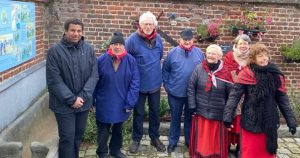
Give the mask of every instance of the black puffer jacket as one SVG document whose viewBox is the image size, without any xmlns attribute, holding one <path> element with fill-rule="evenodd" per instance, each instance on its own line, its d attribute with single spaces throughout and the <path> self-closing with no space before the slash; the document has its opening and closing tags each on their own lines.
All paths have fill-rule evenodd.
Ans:
<svg viewBox="0 0 300 158">
<path fill-rule="evenodd" d="M 57 113 L 68 113 L 84 111 L 92 107 L 93 102 L 93 98 L 92 94 L 97 83 L 99 77 L 97 67 L 97 61 L 93 47 L 89 44 L 85 42 L 83 36 L 77 45 L 69 44 L 63 36 L 60 42 L 52 46 L 49 50 L 47 55 L 46 68 L 46 78 L 48 87 L 49 95 L 49 105 L 52 110 Z M 85 101 L 83 107 L 76 109 L 72 108 L 72 106 L 76 100 L 77 97 L 81 97 Z"/>
<path fill-rule="evenodd" d="M 247 130 L 255 133 L 259 133 L 263 132 L 263 121 L 262 116 L 264 111 L 263 111 L 262 107 L 256 106 L 257 101 L 257 97 L 254 93 L 254 91 L 255 85 L 245 84 L 235 84 L 232 91 L 229 96 L 229 99 L 226 105 L 226 107 L 224 111 L 224 121 L 227 122 L 232 122 L 232 121 L 234 117 L 234 112 L 239 101 L 243 93 L 245 93 L 244 101 L 242 107 L 241 123 L 241 127 L 242 127 Z M 281 112 L 286 120 L 288 126 L 291 127 L 297 127 L 297 124 L 296 119 L 292 110 L 289 103 L 288 97 L 286 94 L 279 90 L 277 90 L 270 100 L 276 104 L 277 104 Z M 278 124 L 280 120 L 276 119 L 278 120 L 274 120 L 274 124 Z M 278 111 L 274 111 L 274 112 L 278 117 Z"/>
<path fill-rule="evenodd" d="M 217 78 L 216 79 L 217 87 L 213 86 L 209 92 L 205 92 L 205 88 L 208 77 L 208 75 L 203 68 L 201 64 L 194 69 L 188 86 L 188 105 L 189 109 L 194 109 L 197 114 L 209 119 L 221 121 L 223 117 L 223 112 L 229 92 L 231 88 L 231 83 L 226 82 Z"/>
</svg>

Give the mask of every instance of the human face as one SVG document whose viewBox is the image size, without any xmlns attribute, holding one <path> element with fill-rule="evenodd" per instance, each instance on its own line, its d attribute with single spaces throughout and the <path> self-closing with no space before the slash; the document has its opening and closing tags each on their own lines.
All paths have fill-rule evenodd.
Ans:
<svg viewBox="0 0 300 158">
<path fill-rule="evenodd" d="M 238 51 L 242 54 L 244 54 L 248 53 L 250 46 L 248 42 L 241 39 L 240 39 L 237 44 L 236 47 Z"/>
<path fill-rule="evenodd" d="M 269 59 L 269 55 L 268 57 L 267 53 L 263 52 L 261 53 L 256 55 L 255 58 L 255 64 L 259 66 L 264 66 L 268 65 Z"/>
<path fill-rule="evenodd" d="M 155 28 L 153 19 L 149 17 L 150 18 L 147 18 L 142 22 L 140 28 L 141 26 L 141 29 L 145 34 L 150 35 L 151 35 L 153 31 Z"/>
<path fill-rule="evenodd" d="M 82 36 L 82 32 L 83 33 L 81 25 L 71 24 L 70 23 L 68 30 L 65 31 L 65 36 L 68 42 L 73 43 L 78 43 L 80 40 Z"/>
<path fill-rule="evenodd" d="M 118 55 L 124 52 L 124 45 L 120 43 L 114 43 L 116 44 L 111 44 L 110 47 L 112 50 L 114 54 Z"/>
<path fill-rule="evenodd" d="M 217 63 L 218 61 L 219 60 L 220 60 L 222 56 L 219 54 L 217 49 L 216 48 L 213 48 L 209 49 L 206 53 L 206 59 L 208 63 Z"/>
<path fill-rule="evenodd" d="M 194 43 L 194 39 L 193 38 L 189 40 L 185 40 L 182 38 L 179 39 L 179 44 L 185 47 L 186 48 L 190 48 Z"/>
</svg>

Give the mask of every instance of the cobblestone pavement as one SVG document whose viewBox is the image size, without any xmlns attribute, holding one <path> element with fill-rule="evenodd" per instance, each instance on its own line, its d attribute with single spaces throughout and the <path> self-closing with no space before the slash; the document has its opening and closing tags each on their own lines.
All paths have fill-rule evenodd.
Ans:
<svg viewBox="0 0 300 158">
<path fill-rule="evenodd" d="M 178 146 L 175 151 L 171 154 L 169 156 L 167 152 L 157 152 L 155 148 L 154 147 L 150 145 L 150 140 L 149 136 L 144 136 L 144 137 L 141 142 L 141 145 L 137 154 L 132 154 L 128 152 L 128 147 L 123 147 L 123 151 L 121 152 L 126 153 L 126 154 L 128 158 L 189 158 L 188 150 L 187 149 L 184 145 L 184 138 L 182 137 L 181 136 L 179 141 Z M 278 138 L 279 148 L 277 153 L 277 157 L 280 158 L 300 158 L 300 138 Z M 84 144 L 81 148 L 80 153 L 80 158 L 97 158 L 96 153 L 96 145 L 92 145 L 88 146 Z M 168 141 L 166 136 L 161 136 L 160 139 L 162 140 L 163 144 L 168 145 Z M 234 158 L 236 157 L 230 154 L 230 158 Z"/>
</svg>

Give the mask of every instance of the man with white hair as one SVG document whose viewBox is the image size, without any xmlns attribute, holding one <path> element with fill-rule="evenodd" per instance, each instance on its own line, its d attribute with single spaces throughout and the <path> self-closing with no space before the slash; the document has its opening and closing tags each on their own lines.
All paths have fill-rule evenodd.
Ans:
<svg viewBox="0 0 300 158">
<path fill-rule="evenodd" d="M 128 150 L 132 153 L 137 153 L 143 134 L 143 123 L 145 104 L 146 99 L 148 98 L 149 108 L 149 135 L 151 139 L 151 144 L 159 151 L 163 152 L 166 148 L 159 139 L 160 136 L 159 131 L 160 122 L 159 117 L 160 95 L 160 89 L 162 82 L 162 76 L 161 65 L 160 61 L 163 55 L 163 43 L 160 35 L 158 34 L 156 29 L 157 23 L 156 17 L 149 11 L 144 13 L 140 16 L 139 23 L 139 27 L 137 31 L 131 34 L 128 38 L 125 43 L 126 50 L 135 58 L 137 62 L 140 75 L 140 89 L 139 98 L 137 103 L 134 108 L 133 117 L 133 126 L 132 137 L 133 141 Z"/>
</svg>

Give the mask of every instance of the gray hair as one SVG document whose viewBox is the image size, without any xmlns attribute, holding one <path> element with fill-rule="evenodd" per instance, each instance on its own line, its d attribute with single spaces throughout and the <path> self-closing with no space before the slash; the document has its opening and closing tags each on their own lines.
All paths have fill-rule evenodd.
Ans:
<svg viewBox="0 0 300 158">
<path fill-rule="evenodd" d="M 251 40 L 249 36 L 245 34 L 240 34 L 242 35 L 238 35 L 235 39 L 234 41 L 234 45 L 235 45 L 241 40 L 248 42 L 249 45 L 251 42 Z"/>
<path fill-rule="evenodd" d="M 148 11 L 144 13 L 140 16 L 139 21 L 139 25 L 141 25 L 147 18 L 151 18 L 153 21 L 155 28 L 158 24 L 158 23 L 155 16 L 149 11 Z"/>
<path fill-rule="evenodd" d="M 223 54 L 222 50 L 220 46 L 216 44 L 212 44 L 210 45 L 206 48 L 206 52 L 207 52 L 212 49 L 216 49 L 218 54 L 219 54 L 222 58 Z"/>
</svg>

